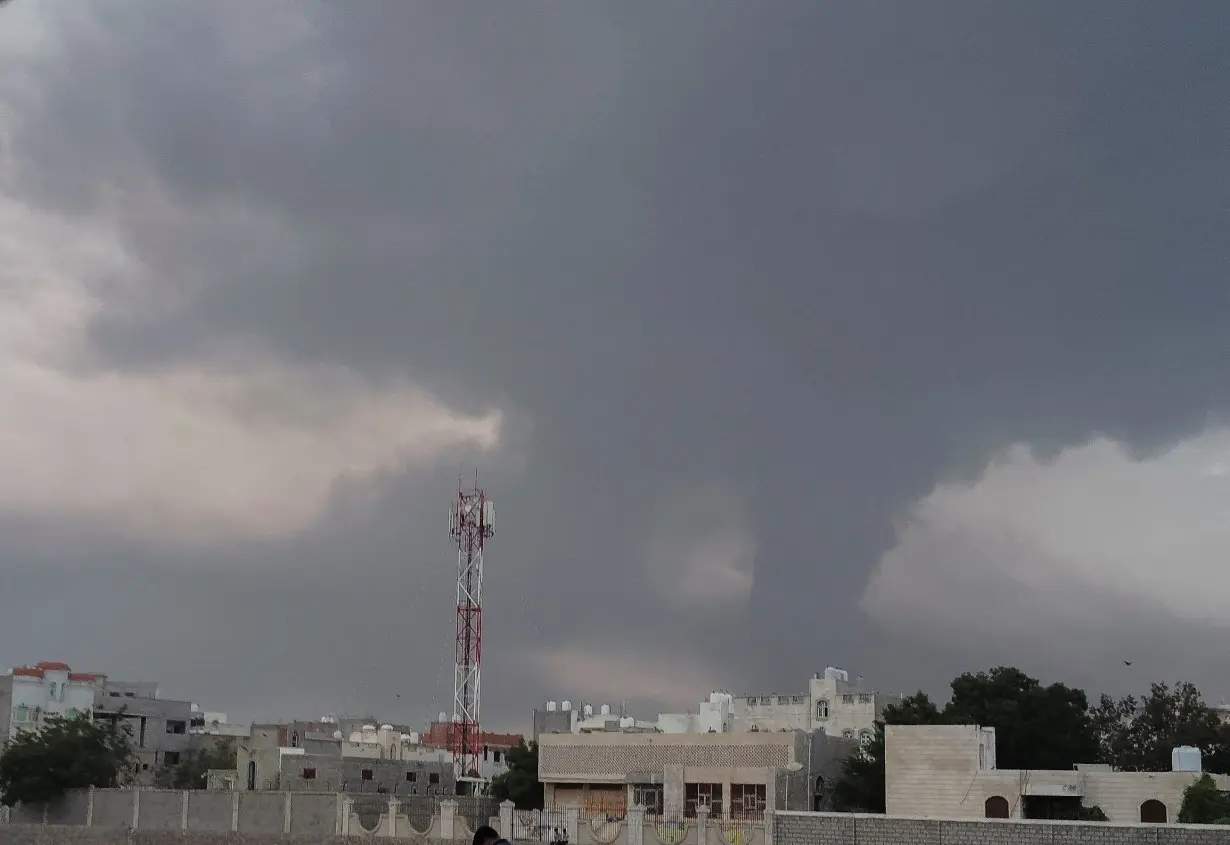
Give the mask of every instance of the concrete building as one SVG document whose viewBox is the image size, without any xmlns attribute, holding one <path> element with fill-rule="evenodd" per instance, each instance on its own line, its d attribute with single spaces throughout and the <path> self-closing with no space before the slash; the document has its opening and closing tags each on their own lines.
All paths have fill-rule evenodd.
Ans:
<svg viewBox="0 0 1230 845">
<path fill-rule="evenodd" d="M 733 699 L 733 730 L 740 731 L 821 730 L 830 736 L 865 741 L 870 739 L 886 704 L 901 700 L 899 695 L 889 696 L 865 686 L 861 678 L 852 683 L 846 670 L 830 667 L 822 673 L 815 673 L 809 681 L 807 694 L 738 696 Z"/>
<path fill-rule="evenodd" d="M 548 700 L 544 707 L 535 709 L 533 716 L 533 734 L 535 741 L 543 734 L 557 733 L 614 732 L 657 732 L 670 734 L 728 732 L 734 730 L 733 697 L 726 693 L 714 691 L 706 700 L 700 702 L 696 712 L 660 713 L 654 721 L 638 720 L 621 712 L 615 713 L 609 704 L 601 704 L 596 708 L 590 704 L 580 704 L 574 709 L 571 701 L 565 700 L 559 706 L 555 700 Z"/>
<path fill-rule="evenodd" d="M 189 729 L 192 717 L 192 702 L 159 698 L 159 685 L 155 682 L 137 682 L 115 681 L 99 674 L 94 689 L 93 716 L 95 720 L 106 719 L 128 730 L 136 759 L 134 774 L 139 785 L 149 785 L 159 765 L 176 765 L 192 741 Z"/>
<path fill-rule="evenodd" d="M 61 662 L 45 661 L 32 666 L 13 667 L 0 681 L 0 745 L 23 731 L 39 729 L 49 715 L 68 716 L 92 713 L 100 677 L 90 673 L 73 672 L 67 664 Z"/>
<path fill-rule="evenodd" d="M 526 741 L 521 734 L 483 731 L 480 738 L 481 750 L 479 776 L 487 781 L 507 771 L 506 752 L 510 749 Z M 427 731 L 421 735 L 421 744 L 426 748 L 430 748 L 451 751 L 453 747 L 452 730 L 453 723 L 445 713 L 440 713 L 438 720 L 429 724 Z"/>
<path fill-rule="evenodd" d="M 539 778 L 544 784 L 547 806 L 578 806 L 590 811 L 621 812 L 633 804 L 644 806 L 651 815 L 694 816 L 699 806 L 708 806 L 713 817 L 757 817 L 767 807 L 782 809 L 810 809 L 816 802 L 815 795 L 852 747 L 848 743 L 834 742 L 822 733 L 786 732 L 680 734 L 611 732 L 542 734 L 539 739 Z"/>
<path fill-rule="evenodd" d="M 210 736 L 235 739 L 250 737 L 252 724 L 230 723 L 225 712 L 211 711 L 200 711 L 194 703 L 192 710 L 190 725 L 190 733 L 196 736 Z"/>
<path fill-rule="evenodd" d="M 405 733 L 390 725 L 361 724 L 346 737 L 340 727 L 341 721 L 326 717 L 318 722 L 294 722 L 286 724 L 255 724 L 247 741 L 241 739 L 237 747 L 237 785 L 240 790 L 259 790 L 372 792 L 402 795 L 446 796 L 457 794 L 451 754 L 447 750 L 423 746 L 417 733 Z"/>
<path fill-rule="evenodd" d="M 1079 765 L 1072 771 L 1006 770 L 996 768 L 995 729 L 971 725 L 907 726 L 891 725 L 886 727 L 886 807 L 888 815 L 961 819 L 1000 818 L 1052 818 L 1066 814 L 1082 805 L 1100 807 L 1113 823 L 1164 823 L 1176 820 L 1184 790 L 1199 776 L 1199 756 L 1186 767 L 1195 771 L 1143 772 L 1117 772 L 1104 765 Z M 1220 789 L 1230 791 L 1230 776 L 1214 775 Z"/>
</svg>

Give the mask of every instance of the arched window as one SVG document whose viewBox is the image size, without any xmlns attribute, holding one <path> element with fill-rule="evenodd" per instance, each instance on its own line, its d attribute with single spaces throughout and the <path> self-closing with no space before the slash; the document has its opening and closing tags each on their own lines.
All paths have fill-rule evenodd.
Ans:
<svg viewBox="0 0 1230 845">
<path fill-rule="evenodd" d="M 824 720 L 828 718 L 829 712 L 829 705 L 827 699 L 819 699 L 816 704 L 816 716 L 817 720 Z"/>
<path fill-rule="evenodd" d="M 984 806 L 984 814 L 986 818 L 1000 818 L 1005 819 L 1010 817 L 1010 807 L 1007 799 L 1001 796 L 992 796 L 986 799 Z"/>
<path fill-rule="evenodd" d="M 1168 813 L 1166 805 L 1161 801 L 1154 799 L 1148 799 L 1140 805 L 1140 822 L 1144 823 L 1159 824 L 1165 824 L 1168 820 Z"/>
<path fill-rule="evenodd" d="M 256 777 L 257 773 L 256 768 L 256 762 L 254 761 L 249 761 L 247 769 L 247 789 L 250 791 L 255 790 L 256 786 Z"/>
<path fill-rule="evenodd" d="M 871 744 L 873 737 L 873 731 L 866 729 L 864 729 L 859 732 L 859 740 L 861 745 L 865 747 Z"/>
</svg>

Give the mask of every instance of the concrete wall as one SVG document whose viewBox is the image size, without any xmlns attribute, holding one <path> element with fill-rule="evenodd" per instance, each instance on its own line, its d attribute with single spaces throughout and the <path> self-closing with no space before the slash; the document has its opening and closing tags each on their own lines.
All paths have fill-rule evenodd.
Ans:
<svg viewBox="0 0 1230 845">
<path fill-rule="evenodd" d="M 774 817 L 772 845 L 1224 845 L 1230 841 L 1230 827 L 1190 825 L 1122 825 L 1092 822 L 1055 822 L 1012 820 L 947 820 L 852 814 L 777 812 Z"/>
<path fill-rule="evenodd" d="M 347 793 L 233 792 L 117 789 L 72 793 L 49 807 L 0 807 L 0 838 L 6 828 L 34 825 L 70 826 L 77 829 L 200 832 L 207 831 L 262 835 L 300 834 L 318 836 L 355 833 L 468 840 L 481 824 L 499 824 L 499 807 L 493 799 L 478 797 L 439 800 L 423 797 L 401 799 L 385 795 L 360 795 Z"/>
</svg>

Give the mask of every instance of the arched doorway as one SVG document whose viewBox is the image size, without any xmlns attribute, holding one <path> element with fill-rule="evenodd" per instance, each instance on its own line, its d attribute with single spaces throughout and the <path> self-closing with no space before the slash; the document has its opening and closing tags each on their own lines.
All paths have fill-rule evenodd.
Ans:
<svg viewBox="0 0 1230 845">
<path fill-rule="evenodd" d="M 248 762 L 247 771 L 247 789 L 252 792 L 256 787 L 256 762 L 253 760 Z"/>
<path fill-rule="evenodd" d="M 1165 824 L 1168 820 L 1168 813 L 1166 805 L 1161 801 L 1154 799 L 1148 799 L 1140 805 L 1140 823 Z"/>
<path fill-rule="evenodd" d="M 997 818 L 1006 819 L 1010 817 L 1010 806 L 1006 798 L 999 796 L 992 796 L 985 800 L 984 809 L 985 818 Z"/>
</svg>

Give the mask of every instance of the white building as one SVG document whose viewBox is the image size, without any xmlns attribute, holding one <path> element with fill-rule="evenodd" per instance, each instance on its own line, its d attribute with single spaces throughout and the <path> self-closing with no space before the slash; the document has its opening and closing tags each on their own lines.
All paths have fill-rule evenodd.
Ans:
<svg viewBox="0 0 1230 845">
<path fill-rule="evenodd" d="M 234 738 L 245 738 L 251 735 L 251 724 L 229 723 L 226 712 L 212 711 L 202 711 L 193 703 L 192 710 L 190 733 L 194 735 L 205 736 L 214 736 Z"/>
<path fill-rule="evenodd" d="M 888 815 L 959 819 L 1037 817 L 1067 803 L 1068 808 L 1099 806 L 1113 823 L 1163 823 L 1176 820 L 1185 790 L 1200 775 L 1199 750 L 1176 748 L 1173 772 L 1117 772 L 1104 765 L 1079 765 L 1070 771 L 1006 770 L 996 768 L 995 729 L 972 725 L 904 726 L 886 726 L 886 808 Z M 1230 776 L 1214 775 L 1219 789 L 1230 790 Z"/>
<path fill-rule="evenodd" d="M 92 717 L 96 695 L 103 677 L 88 673 L 73 672 L 68 665 L 60 662 L 45 661 L 32 666 L 13 667 L 0 681 L 0 742 L 4 742 L 22 731 L 38 729 L 49 715 L 68 717 L 81 713 Z"/>
<path fill-rule="evenodd" d="M 699 704 L 696 712 L 660 713 L 655 720 L 640 720 L 630 716 L 614 713 L 610 704 L 601 704 L 596 708 L 590 704 L 580 704 L 574 708 L 571 701 L 565 700 L 559 705 L 553 700 L 546 702 L 545 708 L 534 711 L 535 738 L 543 734 L 561 733 L 626 732 L 652 732 L 672 734 L 727 733 L 734 729 L 733 697 L 727 693 L 714 691 Z"/>
<path fill-rule="evenodd" d="M 900 696 L 888 696 L 864 685 L 861 678 L 852 683 L 846 670 L 830 667 L 822 673 L 817 673 L 810 679 L 807 694 L 741 696 L 733 699 L 733 730 L 740 731 L 822 730 L 829 736 L 866 740 L 870 739 L 885 705 L 900 700 Z"/>
</svg>

